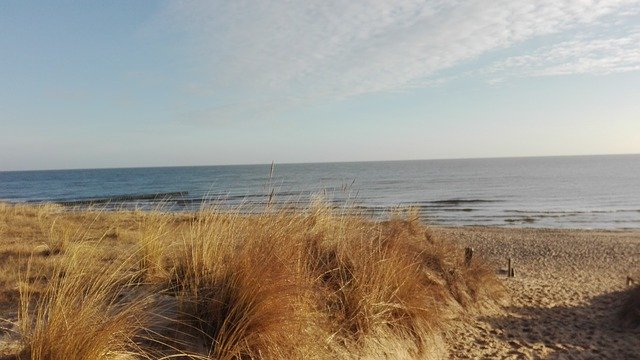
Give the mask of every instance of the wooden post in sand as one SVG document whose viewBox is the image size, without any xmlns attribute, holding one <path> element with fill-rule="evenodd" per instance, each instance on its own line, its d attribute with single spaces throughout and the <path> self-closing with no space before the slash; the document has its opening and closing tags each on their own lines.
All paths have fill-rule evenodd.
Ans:
<svg viewBox="0 0 640 360">
<path fill-rule="evenodd" d="M 629 286 L 630 286 L 634 284 L 634 280 L 631 276 L 627 276 L 626 281 L 626 285 Z"/>
<path fill-rule="evenodd" d="M 466 249 L 465 247 L 465 266 L 468 267 L 470 266 L 474 251 L 475 250 L 471 247 L 467 247 Z"/>
<path fill-rule="evenodd" d="M 508 258 L 507 276 L 508 277 L 514 277 L 515 275 L 515 273 L 512 267 L 512 259 L 510 258 Z"/>
</svg>

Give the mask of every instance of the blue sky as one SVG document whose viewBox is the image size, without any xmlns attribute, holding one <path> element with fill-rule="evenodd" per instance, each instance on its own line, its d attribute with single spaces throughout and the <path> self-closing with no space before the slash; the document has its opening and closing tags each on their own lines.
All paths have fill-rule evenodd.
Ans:
<svg viewBox="0 0 640 360">
<path fill-rule="evenodd" d="M 632 153 L 640 153 L 640 0 L 566 1 L 385 1 L 200 1 L 87 1 L 37 2 L 8 0 L 0 2 L 0 170 L 301 162 Z"/>
</svg>

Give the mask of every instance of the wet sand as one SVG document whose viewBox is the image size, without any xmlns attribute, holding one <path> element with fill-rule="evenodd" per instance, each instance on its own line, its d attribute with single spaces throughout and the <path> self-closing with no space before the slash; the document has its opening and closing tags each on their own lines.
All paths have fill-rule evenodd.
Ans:
<svg viewBox="0 0 640 360">
<path fill-rule="evenodd" d="M 475 252 L 496 263 L 496 267 L 506 269 L 508 258 L 513 258 L 516 278 L 506 278 L 506 272 L 502 276 L 510 295 L 503 313 L 478 317 L 470 326 L 460 327 L 448 336 L 450 358 L 545 359 L 640 359 L 640 330 L 623 329 L 617 321 L 617 313 L 623 300 L 620 292 L 627 288 L 626 275 L 640 274 L 640 231 L 609 231 L 478 228 L 443 228 L 435 230 L 452 236 L 460 245 L 473 247 Z"/>
</svg>

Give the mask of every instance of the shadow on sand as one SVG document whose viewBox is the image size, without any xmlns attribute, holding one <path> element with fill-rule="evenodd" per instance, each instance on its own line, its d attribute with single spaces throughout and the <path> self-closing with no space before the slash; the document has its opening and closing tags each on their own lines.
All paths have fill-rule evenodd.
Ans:
<svg viewBox="0 0 640 360">
<path fill-rule="evenodd" d="M 628 294 L 622 291 L 618 291 L 595 297 L 587 304 L 583 306 L 560 306 L 548 308 L 540 307 L 512 307 L 507 309 L 511 315 L 499 317 L 486 317 L 482 320 L 501 330 L 501 334 L 497 335 L 514 346 L 525 345 L 530 348 L 535 348 L 541 344 L 554 350 L 548 359 L 640 359 L 640 328 L 632 329 L 621 325 L 619 313 Z"/>
</svg>

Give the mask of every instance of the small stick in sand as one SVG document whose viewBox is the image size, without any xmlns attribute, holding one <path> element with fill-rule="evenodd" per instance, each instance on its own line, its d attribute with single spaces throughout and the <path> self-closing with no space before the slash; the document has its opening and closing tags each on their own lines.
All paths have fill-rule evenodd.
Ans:
<svg viewBox="0 0 640 360">
<path fill-rule="evenodd" d="M 627 286 L 631 286 L 634 285 L 635 281 L 634 280 L 631 276 L 627 276 L 626 280 L 626 284 Z"/>
</svg>

